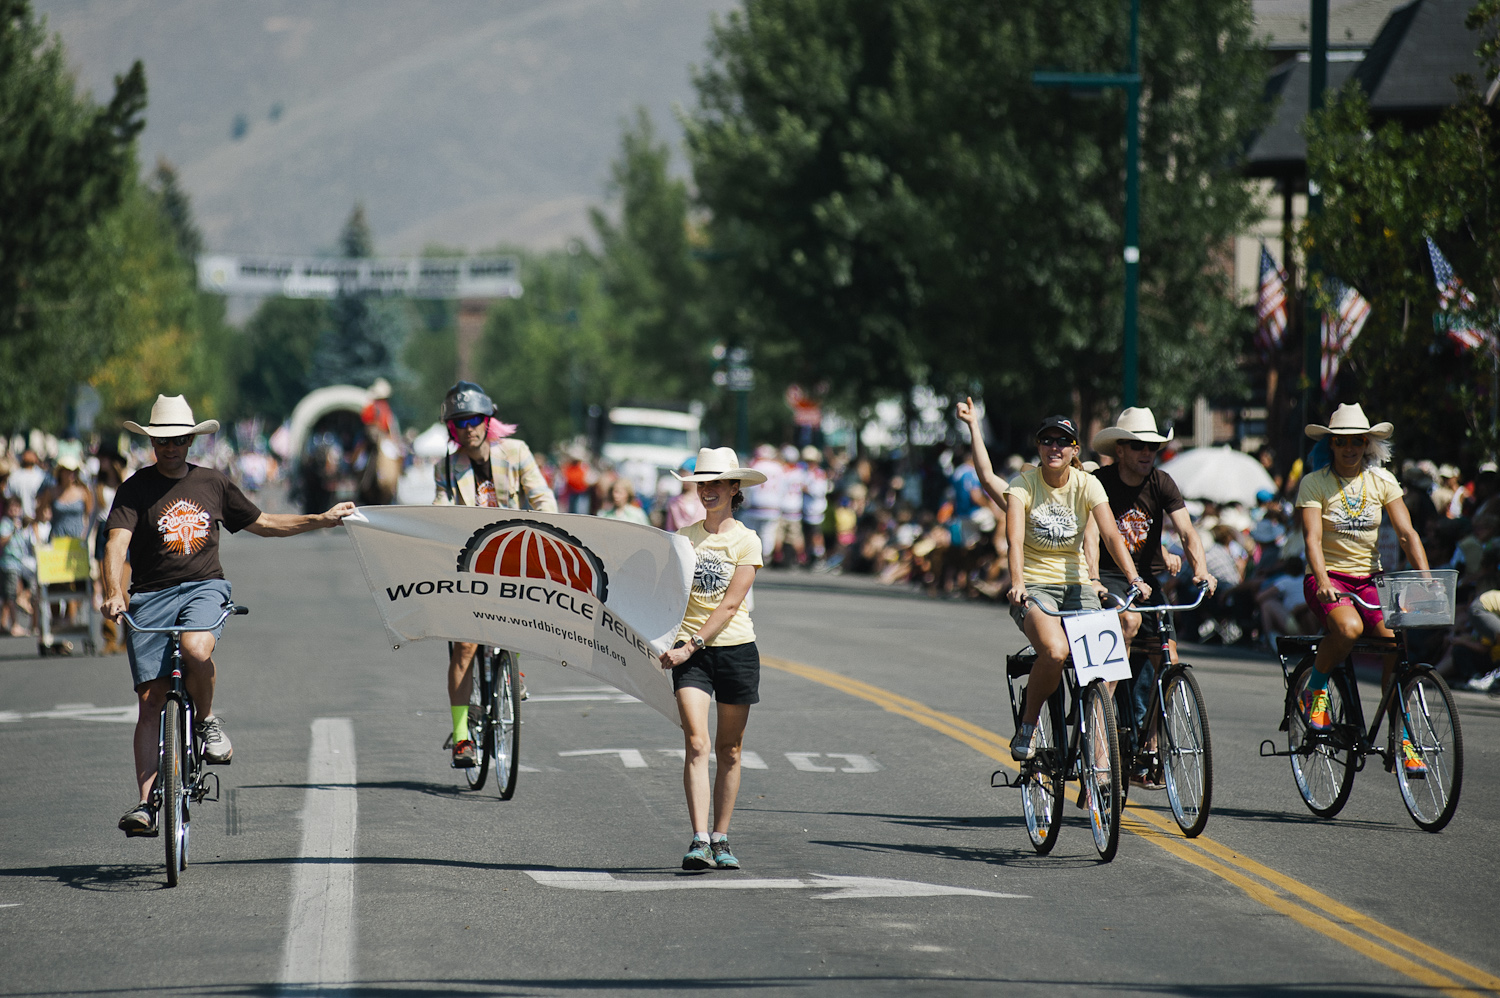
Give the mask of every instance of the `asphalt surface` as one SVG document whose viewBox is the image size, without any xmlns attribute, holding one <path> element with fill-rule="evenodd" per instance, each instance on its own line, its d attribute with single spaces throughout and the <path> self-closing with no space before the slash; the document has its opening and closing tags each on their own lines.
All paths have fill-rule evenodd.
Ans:
<svg viewBox="0 0 1500 998">
<path fill-rule="evenodd" d="M 1273 660 L 1196 654 L 1215 750 L 1214 816 L 1195 845 L 1176 833 L 1163 793 L 1135 792 L 1116 860 L 1100 865 L 1082 812 L 1071 805 L 1054 854 L 1036 857 L 1025 836 L 1018 793 L 988 785 L 1010 727 L 1002 657 L 1022 643 L 1009 618 L 996 606 L 926 599 L 831 577 L 767 572 L 757 587 L 754 616 L 764 656 L 828 670 L 820 674 L 766 668 L 745 741 L 766 768 L 746 770 L 731 838 L 745 869 L 689 875 L 677 869 L 690 835 L 680 782 L 680 735 L 665 718 L 561 667 L 523 661 L 533 699 L 523 706 L 522 772 L 513 801 L 467 792 L 440 747 L 448 727 L 441 645 L 390 650 L 342 531 L 284 540 L 227 537 L 223 556 L 248 617 L 232 620 L 221 648 L 218 709 L 236 746 L 220 799 L 194 809 L 192 863 L 177 889 L 165 889 L 160 840 L 124 839 L 114 822 L 132 801 L 130 683 L 125 658 L 38 658 L 27 640 L 0 641 L 0 995 L 529 994 L 837 994 L 1384 995 L 1500 989 L 1496 910 L 1500 701 L 1460 692 L 1467 769 L 1456 820 L 1439 836 L 1419 832 L 1405 813 L 1393 778 L 1371 763 L 1337 820 L 1315 820 L 1297 797 L 1286 760 L 1259 758 L 1259 741 L 1276 735 L 1282 680 Z"/>
</svg>

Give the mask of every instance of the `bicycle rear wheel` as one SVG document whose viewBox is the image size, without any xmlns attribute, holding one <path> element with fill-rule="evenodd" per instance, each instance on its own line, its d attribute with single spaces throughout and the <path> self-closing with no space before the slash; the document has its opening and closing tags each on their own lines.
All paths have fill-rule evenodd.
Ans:
<svg viewBox="0 0 1500 998">
<path fill-rule="evenodd" d="M 1403 755 L 1398 748 L 1395 769 L 1403 800 L 1415 823 L 1425 831 L 1438 832 L 1448 824 L 1456 810 L 1462 785 L 1463 745 L 1458 715 L 1450 692 L 1444 680 L 1429 667 L 1422 666 L 1402 684 L 1401 720 L 1407 737 L 1427 769 L 1421 776 L 1408 772 Z"/>
<path fill-rule="evenodd" d="M 187 866 L 188 803 L 183 780 L 185 765 L 183 740 L 182 705 L 173 698 L 164 705 L 161 726 L 161 739 L 157 785 L 160 795 L 158 818 L 159 831 L 164 843 L 168 887 L 176 887 L 180 873 Z"/>
<path fill-rule="evenodd" d="M 480 791 L 486 783 L 493 753 L 494 683 L 495 657 L 490 648 L 481 645 L 475 654 L 471 670 L 472 680 L 468 726 L 470 738 L 475 744 L 476 761 L 475 766 L 461 770 L 471 791 Z"/>
<path fill-rule="evenodd" d="M 495 699 L 494 704 L 494 722 L 491 727 L 492 753 L 498 792 L 501 800 L 510 800 L 514 795 L 519 767 L 520 713 L 520 682 L 517 662 L 511 651 L 501 651 L 496 659 L 494 674 Z"/>
<path fill-rule="evenodd" d="M 1114 858 L 1118 846 L 1121 812 L 1121 788 L 1122 772 L 1116 719 L 1111 697 L 1106 693 L 1102 680 L 1095 680 L 1085 690 L 1080 718 L 1079 765 L 1087 800 L 1094 843 L 1102 861 L 1109 862 Z"/>
<path fill-rule="evenodd" d="M 1200 687 L 1191 671 L 1178 666 L 1168 672 L 1162 683 L 1163 694 L 1162 717 L 1166 744 L 1161 746 L 1164 781 L 1174 818 L 1188 838 L 1199 836 L 1206 825 L 1210 811 L 1212 791 L 1212 758 L 1209 728 Z"/>
<path fill-rule="evenodd" d="M 1023 765 L 1023 812 L 1030 841 L 1038 855 L 1047 855 L 1055 844 L 1061 824 L 1065 794 L 1066 746 L 1059 737 L 1063 731 L 1061 697 L 1060 692 L 1047 699 L 1038 720 L 1037 759 Z"/>
<path fill-rule="evenodd" d="M 1328 687 L 1331 728 L 1326 732 L 1310 732 L 1300 707 L 1301 693 L 1305 690 L 1314 660 L 1309 656 L 1293 675 L 1287 707 L 1287 730 L 1291 766 L 1297 788 L 1308 808 L 1317 816 L 1327 818 L 1335 817 L 1345 804 L 1352 789 L 1358 757 L 1354 747 L 1364 735 L 1350 717 L 1348 705 L 1355 695 L 1342 670 L 1331 676 Z"/>
</svg>

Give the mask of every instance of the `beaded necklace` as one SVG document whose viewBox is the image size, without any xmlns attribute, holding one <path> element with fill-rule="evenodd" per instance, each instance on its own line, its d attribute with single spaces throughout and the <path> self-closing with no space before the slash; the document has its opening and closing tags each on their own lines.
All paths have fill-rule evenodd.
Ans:
<svg viewBox="0 0 1500 998">
<path fill-rule="evenodd" d="M 1364 469 L 1362 469 L 1357 477 L 1360 483 L 1359 499 L 1357 508 L 1351 504 L 1347 489 L 1352 480 L 1345 480 L 1334 471 L 1335 478 L 1340 484 L 1339 494 L 1346 513 L 1351 521 L 1358 522 L 1362 520 L 1368 499 Z"/>
</svg>

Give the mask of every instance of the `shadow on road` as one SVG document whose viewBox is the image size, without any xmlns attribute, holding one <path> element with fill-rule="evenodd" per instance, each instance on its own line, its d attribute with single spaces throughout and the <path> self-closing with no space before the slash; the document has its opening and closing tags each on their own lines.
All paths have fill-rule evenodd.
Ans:
<svg viewBox="0 0 1500 998">
<path fill-rule="evenodd" d="M 165 887 L 165 878 L 162 863 L 152 864 L 112 864 L 106 865 L 84 864 L 43 867 L 0 869 L 0 878 L 19 878 L 52 881 L 81 890 L 99 892 L 134 892 L 161 889 Z"/>
<path fill-rule="evenodd" d="M 411 780 L 389 780 L 385 781 L 359 781 L 354 784 L 355 790 L 379 790 L 383 789 L 416 792 L 448 799 L 472 798 L 494 800 L 493 793 L 486 798 L 480 793 L 473 792 L 453 784 L 442 784 Z M 336 785 L 301 783 L 279 783 L 275 784 L 250 784 L 237 787 L 242 790 L 261 789 L 324 789 L 348 786 L 343 784 Z"/>
</svg>

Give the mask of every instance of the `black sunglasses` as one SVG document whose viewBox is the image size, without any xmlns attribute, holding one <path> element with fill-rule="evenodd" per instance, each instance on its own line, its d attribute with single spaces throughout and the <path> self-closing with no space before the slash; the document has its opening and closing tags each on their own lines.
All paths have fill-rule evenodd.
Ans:
<svg viewBox="0 0 1500 998">
<path fill-rule="evenodd" d="M 193 439 L 193 435 L 189 434 L 175 437 L 159 437 L 153 438 L 154 444 L 160 446 L 189 446 Z"/>
<path fill-rule="evenodd" d="M 479 425 L 485 421 L 488 417 L 478 414 L 473 415 L 458 417 L 448 420 L 449 424 L 457 428 L 471 428 Z"/>
<path fill-rule="evenodd" d="M 1161 443 L 1133 440 L 1127 442 L 1129 448 L 1134 451 L 1149 451 L 1154 453 L 1160 449 Z"/>
<path fill-rule="evenodd" d="M 1038 442 L 1041 446 L 1048 447 L 1069 447 L 1073 446 L 1075 442 L 1070 438 L 1055 436 L 1050 436 L 1046 437 L 1039 437 Z"/>
</svg>

